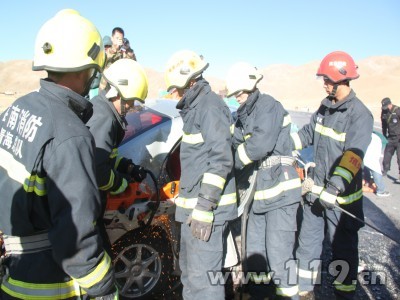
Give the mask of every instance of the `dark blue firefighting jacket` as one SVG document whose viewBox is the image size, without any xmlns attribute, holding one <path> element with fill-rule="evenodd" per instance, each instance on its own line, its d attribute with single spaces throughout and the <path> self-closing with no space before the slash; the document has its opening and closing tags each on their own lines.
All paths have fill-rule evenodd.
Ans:
<svg viewBox="0 0 400 300">
<path fill-rule="evenodd" d="M 95 225 L 95 220 L 99 217 L 101 206 L 100 198 L 96 182 L 94 166 L 94 141 L 89 131 L 84 124 L 91 115 L 91 104 L 79 95 L 50 81 L 41 80 L 41 89 L 18 99 L 0 115 L 0 188 L 1 192 L 0 209 L 0 229 L 5 235 L 7 275 L 1 286 L 3 292 L 14 297 L 26 299 L 58 299 L 77 298 L 86 293 L 92 296 L 103 295 L 113 288 L 113 271 L 110 257 L 103 250 L 101 241 Z"/>
</svg>

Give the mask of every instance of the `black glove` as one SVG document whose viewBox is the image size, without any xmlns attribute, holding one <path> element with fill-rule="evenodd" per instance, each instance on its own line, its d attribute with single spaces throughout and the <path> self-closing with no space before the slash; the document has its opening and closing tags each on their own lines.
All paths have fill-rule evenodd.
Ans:
<svg viewBox="0 0 400 300">
<path fill-rule="evenodd" d="M 198 199 L 198 203 L 194 209 L 193 209 L 192 213 L 188 218 L 186 222 L 191 228 L 192 235 L 197 238 L 203 241 L 207 242 L 211 235 L 214 217 L 213 209 L 217 206 L 213 202 L 199 197 Z"/>
<path fill-rule="evenodd" d="M 319 201 L 322 206 L 327 209 L 331 210 L 335 208 L 336 204 L 336 199 L 340 191 L 334 186 L 333 185 L 328 183 L 325 187 L 321 192 L 319 196 Z"/>
<path fill-rule="evenodd" d="M 129 171 L 130 176 L 134 179 L 135 182 L 141 182 L 146 178 L 147 174 L 146 170 L 141 166 L 133 164 L 131 164 L 128 169 Z"/>
</svg>

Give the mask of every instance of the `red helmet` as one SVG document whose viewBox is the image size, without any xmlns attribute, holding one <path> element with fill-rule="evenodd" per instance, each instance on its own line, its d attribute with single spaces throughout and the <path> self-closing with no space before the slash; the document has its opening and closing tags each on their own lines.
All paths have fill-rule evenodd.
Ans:
<svg viewBox="0 0 400 300">
<path fill-rule="evenodd" d="M 344 52 L 340 51 L 335 51 L 325 56 L 321 62 L 319 68 L 317 72 L 317 76 L 323 76 L 335 83 L 338 83 L 347 80 L 357 79 L 360 75 L 356 72 L 358 67 L 355 63 L 352 57 L 348 54 Z"/>
</svg>

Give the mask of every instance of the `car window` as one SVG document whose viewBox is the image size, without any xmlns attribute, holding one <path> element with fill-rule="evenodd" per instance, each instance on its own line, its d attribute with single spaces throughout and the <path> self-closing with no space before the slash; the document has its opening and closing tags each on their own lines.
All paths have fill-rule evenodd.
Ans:
<svg viewBox="0 0 400 300">
<path fill-rule="evenodd" d="M 126 116 L 127 125 L 125 135 L 121 145 L 129 141 L 135 137 L 160 124 L 170 120 L 170 118 L 160 113 L 149 108 L 144 107 L 144 108 L 138 111 L 128 113 Z"/>
</svg>

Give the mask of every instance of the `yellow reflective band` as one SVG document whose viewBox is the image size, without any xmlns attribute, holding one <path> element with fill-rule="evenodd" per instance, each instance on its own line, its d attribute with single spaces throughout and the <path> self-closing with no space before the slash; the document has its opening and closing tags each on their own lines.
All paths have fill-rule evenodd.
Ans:
<svg viewBox="0 0 400 300">
<path fill-rule="evenodd" d="M 356 201 L 361 199 L 363 197 L 363 193 L 362 189 L 361 189 L 356 192 L 352 194 L 345 196 L 339 196 L 335 199 L 337 200 L 339 204 L 345 205 L 350 204 Z M 322 192 L 323 188 L 323 187 L 315 185 L 313 185 L 311 193 L 318 195 Z"/>
<path fill-rule="evenodd" d="M 251 137 L 251 134 L 246 134 L 248 135 L 244 136 L 244 140 L 246 140 Z"/>
<path fill-rule="evenodd" d="M 114 158 L 118 156 L 118 148 L 113 148 L 111 154 L 110 152 L 109 158 L 113 159 Z"/>
<path fill-rule="evenodd" d="M 336 203 L 337 196 L 329 193 L 325 191 L 325 189 L 324 188 L 320 195 L 320 199 L 324 201 L 329 203 L 334 204 Z"/>
<path fill-rule="evenodd" d="M 237 150 L 239 157 L 240 161 L 244 164 L 242 165 L 247 165 L 253 162 L 247 155 L 244 146 L 243 142 L 242 144 L 239 145 Z"/>
<path fill-rule="evenodd" d="M 194 209 L 192 212 L 192 219 L 193 219 L 204 222 L 211 223 L 213 222 L 214 218 L 214 216 L 213 212 L 197 210 L 198 209 Z"/>
<path fill-rule="evenodd" d="M 203 143 L 204 141 L 204 140 L 201 133 L 193 134 L 183 133 L 182 142 L 190 144 L 196 144 Z"/>
<path fill-rule="evenodd" d="M 24 185 L 24 189 L 27 193 L 32 192 L 39 196 L 44 196 L 47 194 L 46 185 L 46 177 L 42 178 L 38 175 L 31 175 L 30 177 L 25 179 Z"/>
<path fill-rule="evenodd" d="M 72 280 L 67 282 L 53 283 L 44 284 L 34 283 L 29 283 L 12 279 L 13 278 L 9 277 L 3 281 L 1 287 L 4 292 L 12 296 L 20 299 L 33 300 L 43 300 L 64 299 L 68 299 L 74 297 L 78 297 L 82 295 L 86 294 L 86 292 L 80 288 L 76 281 Z"/>
<path fill-rule="evenodd" d="M 353 152 L 348 150 L 347 152 L 346 150 L 339 164 L 339 166 L 343 167 L 349 170 L 355 176 L 360 169 L 362 164 L 362 158 Z"/>
<path fill-rule="evenodd" d="M 346 137 L 346 133 L 344 133 L 338 132 L 331 128 L 327 127 L 324 126 L 320 124 L 316 124 L 315 129 L 315 131 L 321 134 L 321 135 L 329 137 L 340 142 L 344 142 Z"/>
<path fill-rule="evenodd" d="M 345 292 L 352 292 L 356 290 L 356 284 L 346 285 L 339 282 L 335 280 L 333 284 L 334 284 L 336 290 L 344 291 Z"/>
<path fill-rule="evenodd" d="M 196 206 L 198 198 L 187 198 L 179 197 L 175 200 L 175 204 L 180 207 L 188 209 L 194 209 L 195 205 Z"/>
<path fill-rule="evenodd" d="M 346 169 L 343 168 L 339 166 L 337 166 L 334 171 L 333 175 L 337 175 L 342 177 L 343 178 L 349 183 L 353 180 L 353 176 L 351 172 L 350 172 Z"/>
<path fill-rule="evenodd" d="M 295 133 L 291 133 L 290 135 L 294 143 L 295 149 L 295 150 L 299 150 L 303 149 L 303 148 L 300 137 L 297 132 L 293 132 Z"/>
<path fill-rule="evenodd" d="M 270 282 L 272 278 L 272 274 L 271 273 L 265 274 L 265 272 L 255 273 L 257 272 L 249 272 L 250 274 L 250 280 L 258 284 L 263 283 L 268 283 Z"/>
<path fill-rule="evenodd" d="M 324 187 L 319 186 L 314 184 L 312 187 L 312 188 L 311 192 L 318 195 L 322 192 L 323 188 Z"/>
<path fill-rule="evenodd" d="M 347 196 L 343 196 L 337 197 L 338 202 L 341 204 L 346 204 L 346 205 L 354 202 L 361 199 L 363 197 L 363 193 L 362 189 L 361 189 L 356 192 L 352 194 Z"/>
<path fill-rule="evenodd" d="M 178 197 L 175 202 L 176 205 L 183 208 L 192 209 L 196 206 L 198 198 L 189 198 Z"/>
<path fill-rule="evenodd" d="M 115 161 L 114 167 L 115 171 L 118 167 L 120 163 L 123 158 L 122 156 L 119 156 Z"/>
<path fill-rule="evenodd" d="M 113 170 L 111 170 L 110 173 L 109 181 L 106 185 L 99 187 L 99 189 L 104 191 L 108 190 L 112 187 L 114 183 L 115 175 Z"/>
<path fill-rule="evenodd" d="M 204 183 L 215 186 L 221 189 L 222 190 L 225 184 L 226 180 L 220 176 L 210 173 L 204 173 L 202 183 Z"/>
<path fill-rule="evenodd" d="M 299 290 L 297 284 L 296 286 L 283 288 L 284 287 L 277 287 L 276 290 L 276 295 L 287 297 L 291 297 L 295 295 L 297 295 Z"/>
<path fill-rule="evenodd" d="M 230 194 L 222 195 L 220 200 L 218 204 L 218 206 L 223 206 L 227 205 L 234 204 L 237 202 L 237 198 L 236 193 L 232 193 Z"/>
<path fill-rule="evenodd" d="M 309 279 L 317 279 L 318 273 L 318 271 L 311 271 L 302 269 L 298 269 L 298 273 L 299 277 Z"/>
<path fill-rule="evenodd" d="M 235 124 L 233 124 L 230 126 L 230 130 L 232 136 L 234 134 Z"/>
<path fill-rule="evenodd" d="M 282 192 L 296 188 L 300 188 L 301 186 L 301 180 L 298 178 L 294 178 L 296 179 L 293 179 L 281 182 L 279 184 L 272 188 L 255 192 L 254 199 L 255 200 L 267 200 L 272 198 L 282 193 Z"/>
<path fill-rule="evenodd" d="M 285 127 L 291 124 L 291 116 L 289 115 L 285 115 L 283 121 L 282 127 Z"/>
<path fill-rule="evenodd" d="M 194 209 L 197 203 L 198 198 L 188 198 L 178 197 L 175 202 L 176 205 L 183 208 L 190 209 Z M 223 206 L 227 205 L 234 204 L 237 202 L 236 193 L 232 193 L 230 194 L 222 195 L 220 200 L 217 206 Z"/>
<path fill-rule="evenodd" d="M 101 281 L 110 269 L 111 265 L 111 260 L 109 256 L 105 251 L 102 259 L 95 269 L 91 273 L 84 277 L 77 279 L 79 278 L 74 278 L 82 288 L 89 288 Z"/>
<path fill-rule="evenodd" d="M 12 154 L 1 148 L 0 149 L 0 166 L 4 168 L 6 171 L 9 177 L 23 185 L 26 178 L 29 178 L 31 174 L 27 171 L 24 165 L 16 160 L 15 159 Z"/>
</svg>

